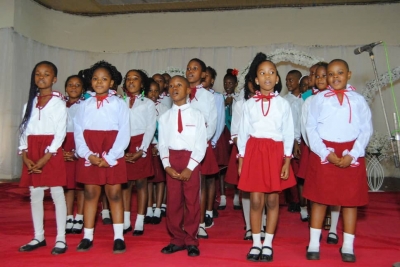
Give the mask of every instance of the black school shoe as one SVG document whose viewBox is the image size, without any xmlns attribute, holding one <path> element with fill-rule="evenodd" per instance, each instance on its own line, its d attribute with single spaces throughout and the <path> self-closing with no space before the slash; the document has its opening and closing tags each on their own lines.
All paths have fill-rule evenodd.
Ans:
<svg viewBox="0 0 400 267">
<path fill-rule="evenodd" d="M 340 248 L 339 251 L 341 255 L 343 263 L 344 262 L 356 262 L 356 259 L 355 254 L 346 253 L 342 253 L 341 249 L 343 248 Z"/>
<path fill-rule="evenodd" d="M 126 250 L 126 246 L 124 240 L 120 239 L 116 239 L 115 241 L 114 239 L 113 253 L 115 254 L 124 253 Z"/>
<path fill-rule="evenodd" d="M 152 223 L 153 216 L 152 218 L 152 216 L 148 216 L 146 215 L 144 219 L 144 224 L 148 224 Z"/>
<path fill-rule="evenodd" d="M 153 216 L 151 222 L 151 224 L 157 225 L 155 224 L 160 224 L 161 220 L 162 220 L 161 217 Z"/>
<path fill-rule="evenodd" d="M 307 260 L 320 260 L 320 252 L 308 252 L 308 245 L 306 248 L 306 256 Z"/>
<path fill-rule="evenodd" d="M 77 247 L 77 251 L 80 252 L 84 252 L 89 250 L 93 245 L 93 241 L 91 241 L 88 239 L 82 239 L 78 246 Z"/>
<path fill-rule="evenodd" d="M 161 253 L 166 254 L 170 254 L 180 251 L 184 250 L 186 248 L 183 246 L 179 246 L 172 244 L 167 245 L 169 246 L 164 247 L 161 251 Z"/>
<path fill-rule="evenodd" d="M 250 251 L 247 255 L 246 259 L 249 261 L 258 262 L 262 253 L 262 249 L 258 247 L 251 247 L 250 250 L 255 249 L 259 251 L 259 253 L 257 254 L 250 254 Z"/>
<path fill-rule="evenodd" d="M 61 241 L 56 241 L 56 245 L 57 243 L 61 243 L 64 244 L 64 248 L 54 247 L 51 252 L 52 255 L 56 255 L 63 254 L 67 251 L 67 244 L 65 242 Z"/>
<path fill-rule="evenodd" d="M 27 252 L 32 251 L 40 247 L 46 246 L 46 242 L 45 239 L 42 241 L 37 240 L 39 239 L 31 239 L 36 241 L 39 243 L 32 245 L 28 244 L 24 245 L 19 248 L 19 252 Z"/>
<path fill-rule="evenodd" d="M 197 246 L 193 245 L 189 245 L 187 246 L 188 256 L 193 257 L 199 256 L 200 254 L 200 252 Z"/>
<path fill-rule="evenodd" d="M 263 262 L 272 262 L 273 260 L 273 249 L 271 247 L 267 246 L 263 246 L 262 249 L 262 250 L 267 249 L 271 251 L 271 255 L 264 254 L 262 253 L 260 257 L 260 261 Z"/>
</svg>

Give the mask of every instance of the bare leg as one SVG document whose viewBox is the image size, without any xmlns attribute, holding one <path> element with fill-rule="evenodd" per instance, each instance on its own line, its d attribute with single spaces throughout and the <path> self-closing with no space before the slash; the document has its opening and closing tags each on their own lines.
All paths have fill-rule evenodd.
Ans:
<svg viewBox="0 0 400 267">
<path fill-rule="evenodd" d="M 107 196 L 112 214 L 113 216 L 112 218 L 113 224 L 122 224 L 124 221 L 124 216 L 123 211 L 124 207 L 123 206 L 122 195 L 121 184 L 110 185 L 108 184 L 106 185 L 105 186 L 105 192 Z"/>
<path fill-rule="evenodd" d="M 64 195 L 65 193 L 65 197 L 67 209 L 67 216 L 69 215 L 73 215 L 74 207 L 74 202 L 75 190 L 71 189 L 66 189 Z"/>
<path fill-rule="evenodd" d="M 94 227 L 97 209 L 98 201 L 100 197 L 101 191 L 101 186 L 97 185 L 85 185 L 84 198 L 85 199 L 84 204 L 84 213 L 85 217 L 84 224 L 84 228 L 93 229 Z"/>
</svg>

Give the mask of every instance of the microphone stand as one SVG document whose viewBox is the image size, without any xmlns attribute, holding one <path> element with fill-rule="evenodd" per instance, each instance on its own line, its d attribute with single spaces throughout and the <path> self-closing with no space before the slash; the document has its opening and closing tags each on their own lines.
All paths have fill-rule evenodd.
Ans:
<svg viewBox="0 0 400 267">
<path fill-rule="evenodd" d="M 396 168 L 399 168 L 400 164 L 399 165 L 400 145 L 400 137 L 397 133 L 394 139 L 392 137 L 389 125 L 384 102 L 382 95 L 381 87 L 379 83 L 378 73 L 377 70 L 374 58 L 374 54 L 371 47 L 368 51 L 372 63 L 375 76 L 375 84 L 378 88 L 380 98 L 384 115 L 386 125 L 387 129 L 391 142 L 390 141 L 393 154 L 393 156 Z M 397 152 L 394 146 L 394 141 L 397 142 Z M 395 115 L 395 125 L 397 125 L 397 120 Z M 397 132 L 397 128 L 396 126 L 396 130 Z"/>
</svg>

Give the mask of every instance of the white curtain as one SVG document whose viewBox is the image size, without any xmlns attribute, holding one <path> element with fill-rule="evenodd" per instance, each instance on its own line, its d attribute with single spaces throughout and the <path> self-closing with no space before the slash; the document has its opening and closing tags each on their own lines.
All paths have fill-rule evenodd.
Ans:
<svg viewBox="0 0 400 267">
<path fill-rule="evenodd" d="M 191 58 L 197 57 L 201 59 L 209 66 L 215 68 L 218 74 L 215 89 L 222 92 L 222 81 L 227 68 L 236 68 L 240 70 L 245 68 L 257 52 L 261 51 L 268 54 L 279 48 L 292 48 L 322 58 L 327 61 L 337 58 L 345 59 L 354 73 L 350 82 L 360 91 L 365 87 L 365 83 L 374 78 L 370 60 L 366 53 L 357 56 L 353 54 L 354 46 L 324 47 L 306 47 L 289 43 L 264 46 L 236 47 L 192 48 L 156 50 L 150 51 L 139 51 L 127 53 L 98 53 L 68 50 L 49 46 L 37 42 L 20 35 L 10 28 L 0 29 L 0 126 L 0 178 L 18 178 L 21 170 L 21 160 L 17 154 L 18 138 L 18 126 L 21 120 L 22 106 L 27 101 L 31 71 L 36 63 L 43 60 L 48 60 L 56 64 L 59 72 L 58 81 L 53 88 L 64 93 L 64 81 L 70 75 L 75 74 L 80 70 L 89 67 L 99 60 L 105 60 L 115 65 L 123 75 L 130 69 L 138 68 L 145 70 L 150 75 L 170 67 L 185 69 L 188 62 Z M 380 132 L 386 133 L 380 102 L 377 98 L 371 105 L 374 116 L 374 128 Z M 287 62 L 278 63 L 278 69 L 284 82 L 287 71 L 298 69 L 304 74 L 308 74 L 308 68 Z M 386 62 L 383 47 L 374 48 L 379 74 L 387 71 Z M 400 66 L 400 47 L 391 45 L 388 49 L 392 68 Z M 391 119 L 394 110 L 393 99 L 388 88 L 384 88 L 384 96 L 387 106 L 387 111 Z M 398 91 L 400 83 L 396 82 L 396 98 L 400 97 Z M 282 94 L 287 93 L 285 85 Z M 391 126 L 393 130 L 393 122 L 389 122 Z"/>
</svg>

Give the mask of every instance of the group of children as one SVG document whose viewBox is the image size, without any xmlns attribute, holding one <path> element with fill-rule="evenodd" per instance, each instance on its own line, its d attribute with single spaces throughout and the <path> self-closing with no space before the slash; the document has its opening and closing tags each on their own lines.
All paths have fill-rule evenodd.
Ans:
<svg viewBox="0 0 400 267">
<path fill-rule="evenodd" d="M 143 235 L 145 223 L 159 224 L 167 206 L 166 221 L 170 243 L 160 251 L 166 255 L 186 249 L 189 256 L 200 256 L 198 238 L 209 238 L 206 229 L 214 225 L 216 191 L 220 190 L 219 211 L 227 206 L 223 181 L 235 186 L 234 208 L 241 208 L 238 191 L 242 192 L 242 205 L 246 228 L 244 239 L 254 241 L 246 260 L 269 262 L 273 260 L 273 239 L 279 216 L 279 193 L 298 187 L 300 220 L 310 222 L 310 242 L 305 253 L 308 260 L 320 259 L 319 244 L 327 207 L 331 209 L 331 223 L 327 243 L 339 243 L 336 228 L 341 206 L 344 223 L 343 243 L 340 253 L 343 261 L 356 262 L 353 247 L 358 206 L 368 204 L 364 151 L 372 132 L 371 113 L 364 99 L 347 83 L 351 76 L 347 62 L 338 59 L 325 63 L 319 63 L 311 67 L 309 76 L 302 76 L 298 70 L 290 71 L 285 78 L 289 93 L 281 98 L 282 82 L 275 65 L 262 53 L 258 53 L 251 64 L 241 94 L 236 93 L 238 70 L 228 69 L 224 79 L 224 95 L 213 91 L 216 71 L 197 58 L 190 60 L 186 69 L 186 77 L 156 74 L 150 79 L 144 71 L 137 69 L 129 70 L 123 78 L 116 67 L 102 60 L 77 75 L 69 76 L 65 84 L 67 98 L 52 90 L 52 86 L 57 80 L 57 67 L 49 61 L 39 62 L 32 71 L 31 86 L 20 129 L 20 152 L 24 162 L 20 186 L 29 186 L 31 194 L 31 206 L 35 238 L 18 250 L 30 251 L 46 245 L 43 226 L 43 191 L 49 188 L 56 207 L 57 235 L 52 254 L 62 254 L 68 250 L 64 233 L 85 233 L 76 250 L 85 252 L 93 246 L 93 236 L 98 203 L 103 191 L 108 201 L 114 232 L 114 254 L 127 251 L 123 235 L 132 230 L 134 236 Z M 133 229 L 131 225 L 131 202 L 133 183 L 137 192 L 137 216 Z M 73 218 L 73 207 L 75 191 L 77 196 L 77 215 Z M 116 95 L 116 88 L 122 83 L 123 95 Z M 307 198 L 311 208 L 311 216 L 308 216 Z M 313 93 L 304 101 L 308 92 Z M 222 172 L 224 177 L 217 182 Z"/>
</svg>

